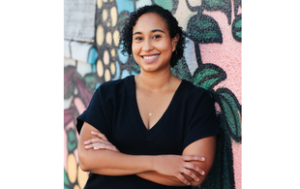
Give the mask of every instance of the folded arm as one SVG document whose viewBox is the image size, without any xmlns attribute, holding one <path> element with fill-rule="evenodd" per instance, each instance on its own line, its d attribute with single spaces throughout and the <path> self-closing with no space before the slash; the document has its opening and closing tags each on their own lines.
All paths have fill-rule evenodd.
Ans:
<svg viewBox="0 0 300 189">
<path fill-rule="evenodd" d="M 85 141 L 91 141 L 93 135 L 91 133 L 92 131 L 99 132 L 96 128 L 85 122 L 81 130 L 78 144 L 78 148 L 79 164 L 82 170 L 87 171 L 94 173 L 103 175 L 118 176 L 136 174 L 145 173 L 150 174 L 152 179 L 154 174 L 150 172 L 156 172 L 160 174 L 162 178 L 167 177 L 176 178 L 178 182 L 183 185 L 188 184 L 188 181 L 181 173 L 189 169 L 199 173 L 201 172 L 200 168 L 193 163 L 188 162 L 191 161 L 201 161 L 200 157 L 196 156 L 189 155 L 185 156 L 171 155 L 147 156 L 141 155 L 129 155 L 121 153 L 117 150 L 110 149 L 106 147 L 101 148 L 101 150 L 95 150 L 92 144 L 98 144 L 93 142 L 89 143 Z M 192 173 L 191 172 L 190 176 L 192 177 L 196 174 Z M 160 179 L 157 183 L 163 184 Z"/>
</svg>

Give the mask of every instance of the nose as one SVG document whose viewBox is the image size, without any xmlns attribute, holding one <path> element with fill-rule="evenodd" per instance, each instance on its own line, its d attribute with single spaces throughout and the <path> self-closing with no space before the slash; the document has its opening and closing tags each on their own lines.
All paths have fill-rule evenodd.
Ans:
<svg viewBox="0 0 300 189">
<path fill-rule="evenodd" d="M 149 51 L 153 49 L 153 47 L 151 42 L 152 41 L 148 39 L 144 41 L 143 48 L 144 51 Z"/>
</svg>

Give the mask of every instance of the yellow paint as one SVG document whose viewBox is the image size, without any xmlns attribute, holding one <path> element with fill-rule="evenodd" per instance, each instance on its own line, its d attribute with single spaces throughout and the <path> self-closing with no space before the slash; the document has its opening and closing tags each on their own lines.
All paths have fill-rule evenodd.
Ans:
<svg viewBox="0 0 300 189">
<path fill-rule="evenodd" d="M 111 56 L 114 57 L 115 57 L 115 52 L 116 54 L 115 49 L 112 49 L 111 52 Z"/>
<path fill-rule="evenodd" d="M 97 5 L 98 9 L 101 9 L 103 2 L 102 4 L 102 0 L 97 0 Z"/>
<path fill-rule="evenodd" d="M 111 63 L 110 68 L 112 74 L 114 75 L 115 74 L 116 68 L 115 63 Z"/>
<path fill-rule="evenodd" d="M 79 189 L 81 188 L 77 185 L 75 185 L 73 189 Z"/>
<path fill-rule="evenodd" d="M 115 46 L 119 46 L 119 40 L 120 32 L 117 30 L 115 30 L 113 34 L 113 38 Z"/>
<path fill-rule="evenodd" d="M 108 65 L 110 60 L 109 53 L 107 50 L 105 50 L 103 56 L 103 60 L 104 64 Z"/>
<path fill-rule="evenodd" d="M 76 181 L 77 169 L 77 162 L 75 157 L 73 153 L 69 154 L 67 161 L 67 167 L 68 177 L 71 183 L 74 183 Z"/>
<path fill-rule="evenodd" d="M 110 81 L 111 79 L 111 75 L 109 69 L 106 69 L 105 72 L 105 81 Z"/>
<path fill-rule="evenodd" d="M 107 2 L 107 0 L 103 0 L 103 2 Z"/>
<path fill-rule="evenodd" d="M 103 21 L 107 21 L 106 20 L 108 16 L 108 13 L 106 9 L 103 9 L 102 16 Z"/>
<path fill-rule="evenodd" d="M 97 66 L 97 73 L 99 77 L 102 77 L 104 72 L 103 64 L 101 60 L 98 60 L 97 63 L 96 68 Z"/>
<path fill-rule="evenodd" d="M 112 20 L 112 26 L 113 28 L 116 24 L 117 22 L 117 11 L 116 7 L 112 7 L 110 11 Z"/>
<path fill-rule="evenodd" d="M 80 188 L 84 188 L 85 185 L 88 179 L 88 173 L 81 170 L 80 166 L 78 166 L 78 176 L 77 180 L 78 178 L 78 183 L 80 187 Z"/>
<path fill-rule="evenodd" d="M 110 22 L 107 22 L 107 27 L 110 27 Z"/>
<path fill-rule="evenodd" d="M 96 35 L 96 40 L 98 45 L 101 46 L 103 44 L 104 38 L 104 30 L 102 26 L 100 25 L 98 25 Z"/>
<path fill-rule="evenodd" d="M 112 43 L 112 33 L 111 32 L 107 32 L 106 36 L 106 40 L 107 44 L 111 45 Z"/>
</svg>

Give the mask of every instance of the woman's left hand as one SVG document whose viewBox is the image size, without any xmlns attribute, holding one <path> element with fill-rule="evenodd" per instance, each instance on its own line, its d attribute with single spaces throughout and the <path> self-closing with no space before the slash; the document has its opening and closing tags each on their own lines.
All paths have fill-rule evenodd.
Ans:
<svg viewBox="0 0 300 189">
<path fill-rule="evenodd" d="M 109 142 L 105 135 L 99 132 L 92 131 L 91 134 L 97 137 L 88 140 L 84 142 L 86 150 L 87 149 L 101 150 L 106 149 L 119 152 L 119 151 L 113 144 Z"/>
</svg>

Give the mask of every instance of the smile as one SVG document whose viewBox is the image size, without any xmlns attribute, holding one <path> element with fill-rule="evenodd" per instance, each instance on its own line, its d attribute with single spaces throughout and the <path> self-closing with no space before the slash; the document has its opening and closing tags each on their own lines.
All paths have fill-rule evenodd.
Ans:
<svg viewBox="0 0 300 189">
<path fill-rule="evenodd" d="M 155 55 L 153 56 L 143 56 L 143 59 L 150 60 L 154 59 L 160 55 Z"/>
</svg>

